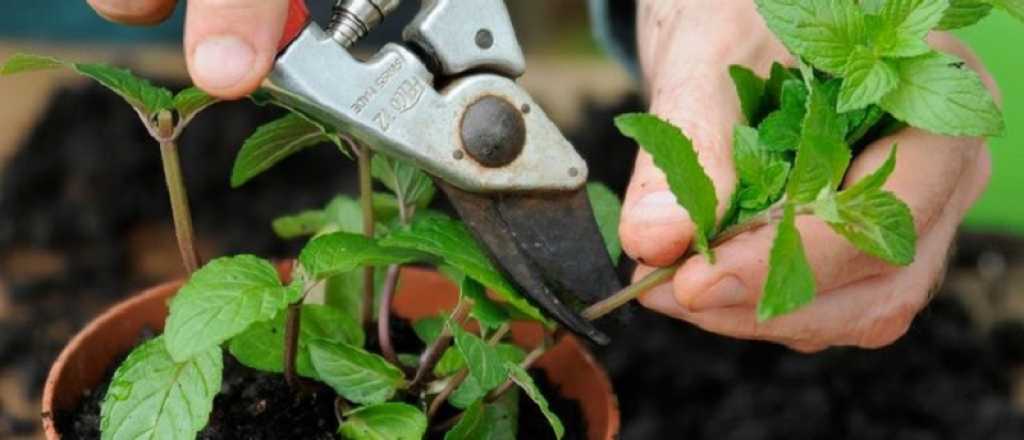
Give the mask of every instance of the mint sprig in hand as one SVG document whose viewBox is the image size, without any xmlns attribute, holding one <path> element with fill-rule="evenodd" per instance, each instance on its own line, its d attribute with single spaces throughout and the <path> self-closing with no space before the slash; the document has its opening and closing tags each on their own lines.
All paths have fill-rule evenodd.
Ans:
<svg viewBox="0 0 1024 440">
<path fill-rule="evenodd" d="M 893 145 L 888 158 L 877 171 L 842 189 L 856 149 L 907 125 L 946 136 L 994 136 L 1004 131 L 1003 115 L 981 80 L 961 59 L 932 50 L 925 39 L 930 31 L 963 27 L 977 22 L 995 8 L 1024 19 L 1020 1 L 976 0 L 755 0 L 758 10 L 769 28 L 800 61 L 799 69 L 774 65 L 768 78 L 761 78 L 743 66 L 731 66 L 729 73 L 734 80 L 745 122 L 734 128 L 733 155 L 738 184 L 723 218 L 714 217 L 714 188 L 701 167 L 693 144 L 677 127 L 652 115 L 626 114 L 615 121 L 622 132 L 642 145 L 666 176 L 671 190 L 696 225 L 697 234 L 688 256 L 701 252 L 713 263 L 713 247 L 740 233 L 769 223 L 776 227 L 776 236 L 768 260 L 769 267 L 756 313 L 761 322 L 793 311 L 812 302 L 817 288 L 795 220 L 800 216 L 816 216 L 860 251 L 892 265 L 907 266 L 915 260 L 917 234 L 909 206 L 883 187 L 896 165 L 898 148 Z M 672 275 L 678 265 L 655 272 L 621 294 L 631 297 Z"/>
</svg>

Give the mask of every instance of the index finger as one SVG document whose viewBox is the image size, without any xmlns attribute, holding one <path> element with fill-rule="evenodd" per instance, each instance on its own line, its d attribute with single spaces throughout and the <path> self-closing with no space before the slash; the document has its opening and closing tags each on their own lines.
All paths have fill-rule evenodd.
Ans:
<svg viewBox="0 0 1024 440">
<path fill-rule="evenodd" d="M 150 25 L 162 22 L 172 14 L 176 5 L 176 0 L 87 0 L 88 4 L 101 16 L 110 21 L 130 25 Z"/>
</svg>

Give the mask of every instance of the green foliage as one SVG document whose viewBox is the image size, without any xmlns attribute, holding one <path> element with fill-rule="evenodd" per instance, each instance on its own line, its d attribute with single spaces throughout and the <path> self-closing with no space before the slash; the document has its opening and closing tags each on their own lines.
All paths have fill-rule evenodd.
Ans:
<svg viewBox="0 0 1024 440">
<path fill-rule="evenodd" d="M 518 365 L 513 363 L 507 363 L 506 368 L 510 371 L 512 381 L 522 389 L 528 397 L 535 402 L 551 426 L 556 438 L 561 439 L 565 433 L 565 429 L 559 417 L 550 409 L 549 404 L 527 371 Z"/>
<path fill-rule="evenodd" d="M 190 87 L 179 92 L 173 99 L 173 106 L 178 113 L 179 117 L 182 121 L 188 121 L 195 117 L 200 112 L 219 100 L 214 98 L 196 87 Z M 179 126 L 184 122 L 179 122 Z"/>
<path fill-rule="evenodd" d="M 418 408 L 404 403 L 382 403 L 360 408 L 344 414 L 345 419 L 339 428 L 340 435 L 347 440 L 419 440 L 423 438 L 427 429 L 427 418 Z"/>
<path fill-rule="evenodd" d="M 377 153 L 372 159 L 371 168 L 372 175 L 394 193 L 398 199 L 407 205 L 422 208 L 426 208 L 434 197 L 436 189 L 429 176 L 417 168 L 404 162 Z"/>
<path fill-rule="evenodd" d="M 455 345 L 465 361 L 470 371 L 470 375 L 481 389 L 485 393 L 503 384 L 508 377 L 508 371 L 499 351 L 477 336 L 456 325 L 449 325 L 454 337 Z"/>
<path fill-rule="evenodd" d="M 362 327 L 355 318 L 335 308 L 321 305 L 306 304 L 301 307 L 300 318 L 299 336 L 296 354 L 296 371 L 302 376 L 318 379 L 318 375 L 312 365 L 309 346 L 312 341 L 320 341 L 324 343 L 346 344 L 358 347 L 363 346 L 365 337 Z M 228 345 L 230 353 L 246 366 L 259 370 L 277 373 L 283 373 L 284 357 L 286 309 L 271 320 L 254 323 L 242 333 L 232 339 Z"/>
<path fill-rule="evenodd" d="M 297 300 L 302 294 L 299 286 L 283 286 L 276 270 L 269 262 L 253 256 L 241 255 L 213 260 L 193 274 L 188 282 L 171 301 L 165 334 L 167 349 L 175 361 L 182 362 L 223 343 L 247 329 L 253 323 L 270 320 L 289 304 Z"/>
<path fill-rule="evenodd" d="M 548 322 L 541 312 L 516 290 L 497 270 L 477 243 L 468 229 L 461 223 L 442 215 L 418 216 L 408 228 L 395 231 L 380 241 L 381 246 L 426 253 L 440 258 L 444 263 L 487 287 L 517 311 L 533 319 L 544 322 Z"/>
<path fill-rule="evenodd" d="M 737 200 L 740 210 L 739 217 L 743 218 L 750 214 L 759 212 L 769 207 L 779 199 L 785 187 L 791 167 L 790 163 L 783 154 L 772 150 L 760 141 L 758 131 L 750 127 L 738 125 L 734 132 L 733 156 L 739 180 L 739 186 L 737 190 Z"/>
<path fill-rule="evenodd" d="M 486 403 L 479 401 L 467 408 L 462 418 L 445 436 L 445 440 L 513 440 L 517 438 L 519 402 L 519 390 L 511 390 L 493 403 Z"/>
<path fill-rule="evenodd" d="M 362 266 L 383 266 L 402 263 L 424 259 L 423 254 L 414 250 L 397 247 L 383 246 L 375 240 L 362 235 L 345 232 L 336 232 L 313 239 L 300 253 L 299 261 L 304 269 L 315 279 L 325 279 L 332 276 L 350 272 Z"/>
<path fill-rule="evenodd" d="M 310 147 L 325 143 L 333 143 L 341 148 L 342 142 L 338 135 L 326 132 L 318 125 L 295 113 L 291 113 L 283 117 L 259 127 L 243 144 L 234 163 L 231 180 L 231 186 L 238 188 L 288 157 Z"/>
<path fill-rule="evenodd" d="M 832 74 L 840 74 L 846 65 L 849 56 L 856 47 L 867 43 L 867 27 L 864 13 L 853 0 L 754 0 L 769 27 L 783 42 L 789 50 L 810 62 L 815 67 Z"/>
<path fill-rule="evenodd" d="M 613 263 L 618 263 L 622 252 L 618 231 L 622 205 L 618 197 L 607 187 L 599 183 L 589 183 L 587 187 L 588 197 L 604 242 Z"/>
<path fill-rule="evenodd" d="M 987 0 L 950 0 L 949 5 L 942 18 L 936 27 L 937 30 L 951 30 L 969 26 L 978 22 L 989 14 L 993 8 L 992 4 Z"/>
<path fill-rule="evenodd" d="M 739 98 L 742 110 L 747 122 L 750 123 L 755 120 L 762 105 L 766 86 L 766 81 L 760 78 L 752 71 L 745 67 L 737 65 L 729 66 L 729 73 L 736 86 L 737 93 Z"/>
<path fill-rule="evenodd" d="M 320 340 L 312 340 L 309 345 L 310 359 L 317 374 L 322 381 L 330 386 L 340 395 L 346 399 L 355 403 L 371 405 L 385 402 L 392 398 L 397 390 L 405 386 L 405 380 L 402 371 L 381 357 L 357 347 L 343 343 L 336 343 Z"/>
<path fill-rule="evenodd" d="M 115 372 L 101 406 L 101 430 L 103 439 L 192 439 L 207 424 L 215 397 L 221 390 L 222 356 L 220 347 L 212 347 L 183 362 L 177 362 L 172 359 L 161 336 L 140 345 L 133 350 Z"/>
<path fill-rule="evenodd" d="M 845 142 L 846 122 L 836 112 L 837 83 L 822 84 L 812 81 L 812 88 L 809 98 L 794 167 L 787 188 L 787 196 L 791 202 L 802 203 L 813 201 L 824 191 L 831 191 L 839 186 L 851 159 L 851 152 Z"/>
<path fill-rule="evenodd" d="M 471 311 L 471 315 L 484 327 L 488 329 L 495 329 L 506 323 L 510 320 L 510 315 L 503 307 L 489 298 L 482 284 L 468 277 L 463 277 L 459 284 L 462 297 L 471 301 L 473 305 Z"/>
<path fill-rule="evenodd" d="M 413 329 L 418 338 L 425 344 L 431 344 L 440 336 L 449 318 L 443 314 L 438 316 L 430 317 L 421 319 L 413 323 Z"/>
<path fill-rule="evenodd" d="M 765 281 L 763 299 L 758 303 L 757 314 L 759 320 L 765 320 L 791 312 L 811 302 L 816 291 L 814 276 L 807 259 L 799 233 L 795 225 L 795 215 L 793 206 L 786 206 L 784 217 L 778 227 L 771 251 L 769 263 L 769 272 Z"/>
<path fill-rule="evenodd" d="M 650 153 L 656 165 L 662 170 L 670 170 L 666 174 L 669 186 L 681 206 L 685 208 L 696 225 L 695 237 L 696 249 L 713 261 L 713 255 L 708 244 L 716 229 L 716 220 L 717 198 L 713 184 L 699 162 L 697 154 L 692 143 L 679 128 L 653 115 L 645 114 L 626 114 L 616 118 L 615 122 L 621 132 L 637 141 L 643 149 Z"/>
</svg>

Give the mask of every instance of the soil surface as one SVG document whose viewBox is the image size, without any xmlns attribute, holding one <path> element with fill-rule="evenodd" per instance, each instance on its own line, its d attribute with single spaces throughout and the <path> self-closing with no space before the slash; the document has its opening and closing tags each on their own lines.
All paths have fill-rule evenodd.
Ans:
<svg viewBox="0 0 1024 440">
<path fill-rule="evenodd" d="M 1024 439 L 1024 320 L 1024 241 L 1006 236 L 961 236 L 943 288 L 931 306 L 921 313 L 904 339 L 884 350 L 835 349 L 812 355 L 797 354 L 770 344 L 725 339 L 638 309 L 632 324 L 613 333 L 613 345 L 597 352 L 611 373 L 623 413 L 623 439 L 634 440 L 669 438 L 707 439 L 872 438 L 919 439 Z M 95 86 L 65 90 L 56 96 L 44 118 L 0 175 L 0 438 L 27 438 L 39 430 L 38 399 L 48 367 L 67 340 L 107 305 L 142 287 L 180 275 L 157 151 L 129 109 L 108 91 Z M 278 215 L 321 206 L 338 192 L 353 192 L 352 166 L 330 147 L 309 149 L 236 191 L 227 184 L 236 148 L 255 127 L 280 113 L 246 103 L 220 104 L 198 118 L 182 140 L 182 160 L 205 257 L 244 251 L 270 257 L 292 257 L 302 243 L 276 240 L 268 224 Z M 592 175 L 619 191 L 625 188 L 636 147 L 613 131 L 612 115 L 642 107 L 635 97 L 615 106 L 587 106 L 583 120 L 599 122 L 568 136 L 588 160 Z"/>
</svg>

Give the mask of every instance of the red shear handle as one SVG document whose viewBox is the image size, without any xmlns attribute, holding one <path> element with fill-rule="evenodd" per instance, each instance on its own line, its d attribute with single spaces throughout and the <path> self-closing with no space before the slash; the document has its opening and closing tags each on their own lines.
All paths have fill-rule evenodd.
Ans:
<svg viewBox="0 0 1024 440">
<path fill-rule="evenodd" d="M 278 45 L 279 52 L 286 48 L 293 41 L 297 38 L 300 33 L 304 30 L 310 19 L 310 15 L 305 0 L 289 0 L 288 14 L 281 40 Z"/>
</svg>

